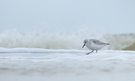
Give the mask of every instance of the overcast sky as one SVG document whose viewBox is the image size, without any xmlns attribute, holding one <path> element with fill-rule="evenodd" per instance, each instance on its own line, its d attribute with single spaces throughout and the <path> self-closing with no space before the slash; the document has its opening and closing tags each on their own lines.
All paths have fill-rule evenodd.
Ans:
<svg viewBox="0 0 135 81">
<path fill-rule="evenodd" d="M 65 30 L 69 31 L 73 30 L 74 31 L 76 30 L 84 27 L 89 28 L 90 31 L 99 32 L 111 32 L 116 33 L 131 32 L 135 32 L 135 0 L 0 0 L 0 28 L 1 30 L 6 29 L 16 29 L 21 30 L 25 29 L 31 30 L 34 28 L 40 29 L 61 30 L 61 31 Z"/>
</svg>

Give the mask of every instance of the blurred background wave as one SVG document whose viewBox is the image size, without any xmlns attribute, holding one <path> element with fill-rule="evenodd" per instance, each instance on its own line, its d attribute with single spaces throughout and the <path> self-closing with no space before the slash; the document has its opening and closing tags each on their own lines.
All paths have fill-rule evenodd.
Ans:
<svg viewBox="0 0 135 81">
<path fill-rule="evenodd" d="M 78 30 L 78 32 L 49 32 L 44 30 L 42 31 L 24 32 L 20 32 L 16 30 L 12 30 L 7 31 L 4 31 L 0 32 L 0 47 L 11 48 L 16 48 L 20 47 L 25 48 L 37 48 L 54 49 L 82 49 L 83 41 L 84 39 L 88 39 L 92 38 L 101 40 L 105 42 L 109 42 L 110 44 L 110 46 L 104 48 L 104 49 L 119 50 L 123 50 L 121 49 L 128 50 L 134 50 L 135 43 L 134 45 L 135 39 L 135 34 L 131 33 L 127 34 L 128 33 L 124 34 L 101 34 L 103 35 L 97 34 L 92 34 L 88 31 L 90 30 Z"/>
</svg>

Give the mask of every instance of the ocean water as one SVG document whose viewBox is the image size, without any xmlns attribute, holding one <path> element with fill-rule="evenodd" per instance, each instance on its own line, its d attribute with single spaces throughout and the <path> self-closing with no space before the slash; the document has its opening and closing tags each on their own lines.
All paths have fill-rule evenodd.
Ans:
<svg viewBox="0 0 135 81">
<path fill-rule="evenodd" d="M 0 31 L 0 47 L 9 48 L 37 48 L 54 49 L 82 49 L 83 41 L 84 39 L 88 39 L 92 38 L 101 40 L 102 41 L 107 42 L 111 44 L 110 46 L 103 48 L 106 49 L 122 49 L 130 45 L 134 42 L 135 35 L 133 34 L 106 34 L 99 34 L 97 33 L 93 34 L 87 29 L 83 29 L 81 30 L 77 30 L 73 32 L 69 31 L 57 31 L 39 30 L 25 31 L 12 30 Z"/>
<path fill-rule="evenodd" d="M 38 48 L 55 49 L 80 49 L 82 47 L 83 41 L 84 39 L 89 38 L 99 38 L 99 36 L 97 35 L 92 34 L 88 33 L 84 33 L 83 31 L 77 32 L 56 32 L 55 30 L 55 32 L 43 30 L 44 31 L 33 31 L 35 30 L 25 32 L 14 30 L 12 31 L 8 30 L 10 31 L 5 30 L 7 31 L 1 31 L 0 34 L 0 47 L 11 48 L 23 47 L 26 48 Z"/>
<path fill-rule="evenodd" d="M 82 80 L 89 81 L 115 81 L 113 80 L 120 81 L 134 81 L 135 77 L 135 61 L 134 56 L 135 58 L 135 52 L 133 51 L 124 51 L 108 50 L 100 51 L 97 53 L 93 53 L 89 55 L 85 54 L 89 51 L 83 50 L 59 49 L 51 50 L 53 49 L 29 48 L 16 48 L 12 49 L 2 48 L 0 50 L 0 81 L 38 81 L 36 80 L 45 81 L 84 81 Z"/>
<path fill-rule="evenodd" d="M 48 31 L 46 32 L 45 30 L 41 31 L 35 31 L 33 30 L 29 32 L 19 31 L 15 30 L 13 31 L 9 30 L 11 31 L 1 31 L 0 34 L 0 47 L 1 45 L 0 52 L 0 81 L 37 81 L 37 80 L 44 81 L 84 81 L 82 80 L 89 81 L 112 81 L 116 80 L 121 81 L 134 81 L 135 70 L 134 65 L 135 67 L 135 62 L 134 58 L 135 56 L 135 52 L 133 51 L 122 51 L 118 50 L 121 49 L 129 45 L 131 45 L 135 38 L 134 34 L 92 34 L 88 31 L 81 30 L 76 32 L 54 32 Z M 101 50 L 97 52 L 99 53 L 93 53 L 89 55 L 85 54 L 90 51 L 88 50 L 84 50 L 88 48 L 86 48 L 82 49 L 83 41 L 84 39 L 88 39 L 89 38 L 93 38 L 101 40 L 105 42 L 109 42 L 110 46 L 103 48 L 105 50 Z"/>
</svg>

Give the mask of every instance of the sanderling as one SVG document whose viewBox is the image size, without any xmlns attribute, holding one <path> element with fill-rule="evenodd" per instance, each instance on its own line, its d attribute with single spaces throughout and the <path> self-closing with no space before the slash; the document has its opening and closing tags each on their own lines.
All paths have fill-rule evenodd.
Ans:
<svg viewBox="0 0 135 81">
<path fill-rule="evenodd" d="M 84 42 L 84 46 L 83 44 L 82 48 L 85 46 L 89 49 L 93 51 L 87 53 L 87 55 L 95 51 L 97 52 L 97 51 L 107 45 L 109 45 L 109 43 L 105 43 L 95 39 L 85 39 Z"/>
</svg>

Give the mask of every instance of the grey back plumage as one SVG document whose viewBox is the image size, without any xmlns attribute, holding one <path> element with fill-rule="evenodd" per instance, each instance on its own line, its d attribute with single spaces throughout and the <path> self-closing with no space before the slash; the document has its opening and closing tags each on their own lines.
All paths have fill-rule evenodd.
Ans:
<svg viewBox="0 0 135 81">
<path fill-rule="evenodd" d="M 91 39 L 89 40 L 96 44 L 101 45 L 109 45 L 109 43 L 105 43 L 95 39 Z"/>
</svg>

